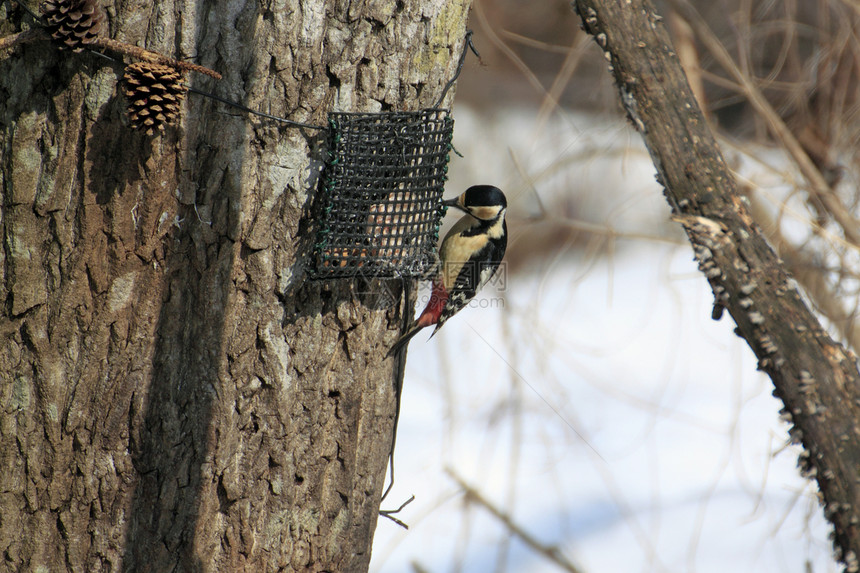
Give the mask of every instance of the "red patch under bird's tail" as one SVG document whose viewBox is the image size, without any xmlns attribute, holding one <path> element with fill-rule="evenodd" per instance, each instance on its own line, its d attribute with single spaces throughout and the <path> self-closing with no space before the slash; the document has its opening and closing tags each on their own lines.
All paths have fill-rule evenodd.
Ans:
<svg viewBox="0 0 860 573">
<path fill-rule="evenodd" d="M 436 278 L 433 283 L 430 299 L 425 307 L 417 322 L 417 326 L 424 327 L 437 323 L 442 312 L 448 300 L 448 294 L 441 280 Z"/>
<path fill-rule="evenodd" d="M 436 278 L 433 283 L 430 299 L 418 319 L 412 327 L 398 339 L 389 351 L 388 355 L 392 355 L 399 349 L 406 344 L 421 330 L 426 327 L 437 323 L 444 307 L 448 299 L 448 294 L 441 280 Z"/>
</svg>

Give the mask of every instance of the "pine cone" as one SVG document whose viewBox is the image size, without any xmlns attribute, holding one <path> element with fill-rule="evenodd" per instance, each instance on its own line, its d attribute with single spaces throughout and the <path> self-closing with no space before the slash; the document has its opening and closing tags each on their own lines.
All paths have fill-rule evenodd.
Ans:
<svg viewBox="0 0 860 573">
<path fill-rule="evenodd" d="M 63 46 L 76 52 L 80 52 L 87 44 L 91 44 L 100 33 L 103 17 L 97 0 L 46 0 L 40 8 L 47 22 L 46 28 L 53 38 L 60 42 Z"/>
<path fill-rule="evenodd" d="M 132 127 L 136 129 L 145 129 L 149 136 L 157 130 L 164 131 L 164 125 L 177 121 L 180 111 L 180 103 L 188 88 L 182 84 L 184 75 L 173 67 L 146 62 L 137 62 L 126 67 L 124 78 L 126 89 L 125 93 L 129 100 L 128 114 Z"/>
</svg>

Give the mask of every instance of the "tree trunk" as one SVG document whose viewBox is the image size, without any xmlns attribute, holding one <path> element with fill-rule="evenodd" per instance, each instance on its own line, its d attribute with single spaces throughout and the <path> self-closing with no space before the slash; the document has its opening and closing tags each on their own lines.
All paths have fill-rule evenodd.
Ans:
<svg viewBox="0 0 860 573">
<path fill-rule="evenodd" d="M 0 53 L 0 154 L 2 249 L 0 370 L 3 414 L 0 423 L 0 541 L 6 570 L 135 571 L 366 571 L 393 430 L 395 364 L 385 356 L 400 327 L 399 282 L 358 289 L 350 280 L 313 282 L 305 274 L 314 240 L 310 216 L 323 156 L 321 132 L 279 126 L 189 93 L 179 125 L 154 138 L 128 129 L 121 86 L 122 66 L 87 52 L 74 54 L 43 41 Z M 307 123 L 325 125 L 327 111 L 413 110 L 432 106 L 453 74 L 462 45 L 469 2 L 432 0 L 348 3 L 333 0 L 221 2 L 107 2 L 105 35 L 181 59 L 192 59 L 224 74 L 220 81 L 193 75 L 187 82 L 253 108 Z M 29 17 L 3 3 L 0 36 L 19 31 Z"/>
<path fill-rule="evenodd" d="M 736 333 L 744 338 L 758 357 L 759 367 L 773 379 L 775 394 L 785 403 L 784 417 L 793 423 L 791 438 L 804 444 L 800 468 L 818 481 L 827 518 L 833 524 L 836 552 L 848 571 L 857 571 L 860 549 L 860 379 L 855 356 L 830 338 L 804 303 L 795 284 L 754 223 L 688 85 L 661 19 L 648 0 L 629 0 L 625 3 L 596 0 L 576 0 L 575 6 L 586 28 L 604 51 L 620 92 L 622 103 L 633 125 L 640 131 L 651 154 L 676 220 L 684 226 L 701 269 L 708 279 L 715 296 L 715 319 L 725 307 L 737 324 Z"/>
</svg>

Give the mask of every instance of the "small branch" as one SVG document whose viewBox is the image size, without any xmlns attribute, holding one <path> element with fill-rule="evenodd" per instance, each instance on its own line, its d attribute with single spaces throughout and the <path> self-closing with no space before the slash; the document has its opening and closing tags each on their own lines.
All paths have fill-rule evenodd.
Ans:
<svg viewBox="0 0 860 573">
<path fill-rule="evenodd" d="M 821 203 L 843 230 L 845 238 L 855 247 L 860 248 L 860 223 L 842 203 L 795 136 L 748 75 L 742 71 L 699 13 L 685 0 L 670 0 L 670 4 L 676 12 L 689 26 L 697 37 L 720 65 L 739 86 L 743 95 L 764 120 L 774 137 L 781 142 L 797 167 L 810 186 L 810 191 Z"/>
<path fill-rule="evenodd" d="M 398 518 L 394 517 L 394 514 L 401 512 L 404 508 L 415 500 L 415 496 L 413 494 L 395 510 L 381 510 L 378 512 L 380 516 L 382 516 L 392 521 L 403 528 L 407 530 L 409 529 L 408 525 L 404 522 Z"/>
<path fill-rule="evenodd" d="M 181 70 L 187 70 L 207 75 L 216 79 L 222 79 L 221 74 L 207 67 L 179 60 L 110 38 L 98 36 L 90 43 L 84 46 L 90 48 L 102 48 L 143 61 L 169 66 Z M 0 50 L 11 48 L 19 44 L 40 40 L 48 40 L 52 38 L 43 27 L 35 27 L 0 39 Z"/>
<path fill-rule="evenodd" d="M 468 484 L 450 468 L 446 468 L 445 472 L 454 480 L 463 491 L 467 501 L 472 501 L 483 507 L 504 525 L 507 530 L 517 537 L 533 550 L 564 570 L 573 573 L 583 573 L 566 558 L 557 547 L 543 544 L 518 524 L 514 522 L 512 518 L 494 505 Z"/>
<path fill-rule="evenodd" d="M 40 27 L 35 27 L 0 39 L 0 50 L 12 48 L 17 45 L 34 41 L 51 39 L 50 37 L 44 29 Z"/>
<path fill-rule="evenodd" d="M 675 39 L 675 44 L 679 59 L 685 71 L 693 93 L 702 108 L 706 112 L 707 101 L 698 51 L 695 42 L 695 36 L 691 27 L 680 15 L 673 11 L 667 16 L 667 21 Z"/>
<path fill-rule="evenodd" d="M 221 74 L 203 66 L 174 59 L 164 55 L 106 37 L 97 37 L 90 46 L 103 48 L 144 61 L 173 67 L 182 70 L 188 70 L 207 75 L 216 79 L 222 79 Z"/>
<path fill-rule="evenodd" d="M 776 222 L 772 220 L 769 214 L 759 198 L 750 195 L 751 208 L 754 218 L 764 230 L 769 240 L 775 247 L 789 270 L 802 286 L 820 313 L 824 315 L 838 330 L 846 344 L 851 348 L 856 348 L 860 337 L 860 329 L 854 315 L 846 310 L 842 302 L 827 282 L 827 276 L 811 258 L 788 240 L 780 231 Z"/>
</svg>

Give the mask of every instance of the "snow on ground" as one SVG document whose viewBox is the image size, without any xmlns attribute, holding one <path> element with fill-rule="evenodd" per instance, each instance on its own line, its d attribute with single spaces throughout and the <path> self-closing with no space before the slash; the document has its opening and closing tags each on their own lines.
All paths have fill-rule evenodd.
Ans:
<svg viewBox="0 0 860 573">
<path fill-rule="evenodd" d="M 429 340 L 420 334 L 410 345 L 396 455 L 396 484 L 383 506 L 392 509 L 415 493 L 416 499 L 397 516 L 411 526 L 408 532 L 380 517 L 374 544 L 371 572 L 428 571 L 560 571 L 558 567 L 516 538 L 508 542 L 504 526 L 483 507 L 465 503 L 453 472 L 544 545 L 555 546 L 582 571 L 769 572 L 836 571 L 814 485 L 801 478 L 796 469 L 797 450 L 784 447 L 787 433 L 768 379 L 758 373 L 752 351 L 733 333 L 732 319 L 710 320 L 712 297 L 705 280 L 696 269 L 690 248 L 674 233 L 647 154 L 620 120 L 569 115 L 537 129 L 529 111 L 503 110 L 486 119 L 467 108 L 457 108 L 455 145 L 466 158 L 453 160 L 448 196 L 473 183 L 497 183 L 511 198 L 511 249 L 529 249 L 526 218 L 538 212 L 538 199 L 550 207 L 568 195 L 587 221 L 638 236 L 615 240 L 612 248 L 596 257 L 579 243 L 505 278 L 502 291 L 490 289 Z"/>
</svg>

